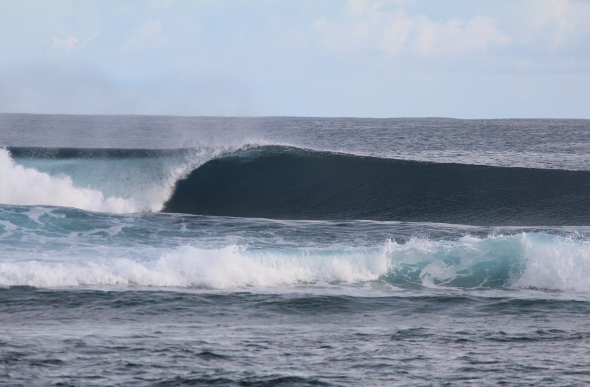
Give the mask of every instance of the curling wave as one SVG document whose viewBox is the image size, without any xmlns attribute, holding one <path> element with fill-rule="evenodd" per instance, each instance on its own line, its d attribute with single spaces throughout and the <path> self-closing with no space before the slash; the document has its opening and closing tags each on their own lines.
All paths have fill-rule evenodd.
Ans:
<svg viewBox="0 0 590 387">
<path fill-rule="evenodd" d="M 216 155 L 221 150 L 213 149 L 196 150 L 192 149 L 158 150 L 128 149 L 28 148 L 0 149 L 0 203 L 15 205 L 45 205 L 71 207 L 94 211 L 118 213 L 153 212 L 161 210 L 165 201 L 169 198 L 176 181 L 206 160 Z"/>
<path fill-rule="evenodd" d="M 122 213 L 157 211 L 202 215 L 301 220 L 362 220 L 424 222 L 492 226 L 590 226 L 590 171 L 572 171 L 424 162 L 368 157 L 318 151 L 282 146 L 244 146 L 235 148 L 159 150 L 14 148 L 0 150 L 0 203 L 18 205 L 49 205 L 71 207 L 95 211 Z"/>
<path fill-rule="evenodd" d="M 321 152 L 289 147 L 266 146 L 243 150 L 208 161 L 177 182 L 173 194 L 164 207 L 164 211 L 206 215 L 284 219 L 329 220 L 361 219 L 385 221 L 435 222 L 458 224 L 539 226 L 544 225 L 590 225 L 590 172 L 433 163 L 387 159 Z"/>
</svg>

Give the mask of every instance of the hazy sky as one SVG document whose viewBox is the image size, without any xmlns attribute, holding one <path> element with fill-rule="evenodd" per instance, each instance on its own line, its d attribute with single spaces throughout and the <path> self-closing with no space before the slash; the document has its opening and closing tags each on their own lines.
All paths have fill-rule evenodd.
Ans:
<svg viewBox="0 0 590 387">
<path fill-rule="evenodd" d="M 99 114 L 140 114 L 262 116 L 270 115 L 313 116 L 507 118 L 513 117 L 590 118 L 590 0 L 246 0 L 153 0 L 135 1 L 81 0 L 0 0 L 0 112 Z"/>
</svg>

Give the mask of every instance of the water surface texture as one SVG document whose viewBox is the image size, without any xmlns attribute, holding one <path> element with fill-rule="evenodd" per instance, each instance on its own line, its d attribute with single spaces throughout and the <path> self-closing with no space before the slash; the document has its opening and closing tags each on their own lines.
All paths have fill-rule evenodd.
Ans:
<svg viewBox="0 0 590 387">
<path fill-rule="evenodd" d="M 0 384 L 14 386 L 229 386 L 538 385 L 587 385 L 590 381 L 590 120 L 456 120 L 452 119 L 244 118 L 0 114 Z"/>
</svg>

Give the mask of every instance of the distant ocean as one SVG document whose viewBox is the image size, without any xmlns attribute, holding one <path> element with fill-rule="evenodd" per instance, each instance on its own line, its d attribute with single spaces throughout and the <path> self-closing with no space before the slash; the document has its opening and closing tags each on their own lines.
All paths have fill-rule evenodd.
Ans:
<svg viewBox="0 0 590 387">
<path fill-rule="evenodd" d="M 507 120 L 304 118 L 282 117 L 254 118 L 0 114 L 0 386 L 418 386 L 443 385 L 580 386 L 590 384 L 590 120 Z"/>
</svg>

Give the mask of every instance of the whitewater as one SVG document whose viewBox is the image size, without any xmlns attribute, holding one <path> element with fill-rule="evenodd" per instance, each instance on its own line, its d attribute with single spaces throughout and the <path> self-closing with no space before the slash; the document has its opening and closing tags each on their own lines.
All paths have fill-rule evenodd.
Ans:
<svg viewBox="0 0 590 387">
<path fill-rule="evenodd" d="M 0 114 L 0 325 L 0 384 L 20 386 L 170 386 L 203 385 L 267 386 L 496 385 L 584 385 L 590 382 L 590 180 L 590 120 L 493 120 L 307 118 L 279 117 L 246 118 Z"/>
</svg>

